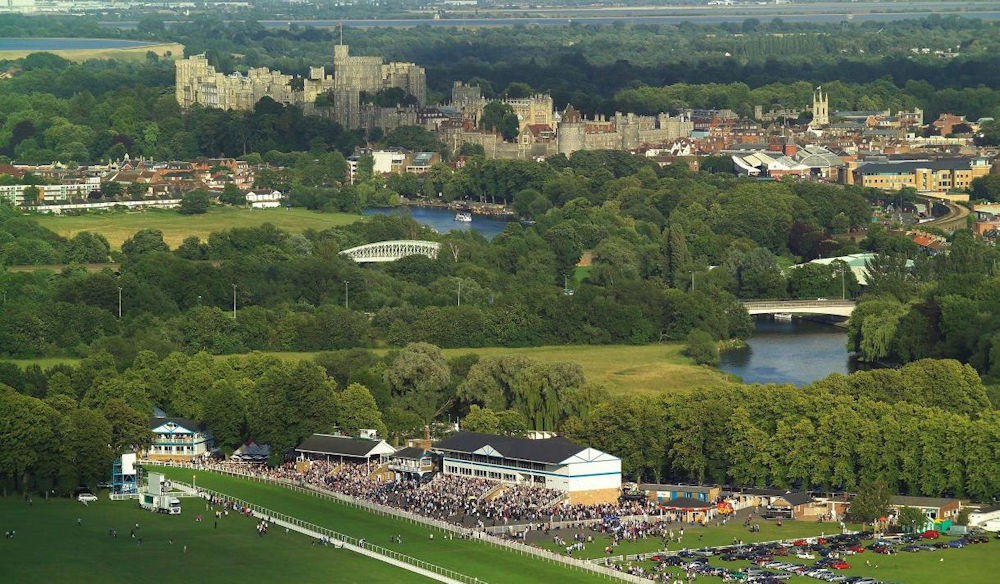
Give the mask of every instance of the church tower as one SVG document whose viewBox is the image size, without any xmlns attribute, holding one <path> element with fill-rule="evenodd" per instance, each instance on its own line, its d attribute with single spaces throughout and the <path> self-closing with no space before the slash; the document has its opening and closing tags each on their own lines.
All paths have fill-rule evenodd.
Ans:
<svg viewBox="0 0 1000 584">
<path fill-rule="evenodd" d="M 812 109 L 813 117 L 811 126 L 825 126 L 829 124 L 829 112 L 828 93 L 824 93 L 820 85 L 813 94 L 813 104 Z"/>
</svg>

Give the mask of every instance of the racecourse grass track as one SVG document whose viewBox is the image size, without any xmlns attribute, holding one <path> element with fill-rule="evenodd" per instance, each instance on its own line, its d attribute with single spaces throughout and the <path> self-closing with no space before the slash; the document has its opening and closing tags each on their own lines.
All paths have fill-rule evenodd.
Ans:
<svg viewBox="0 0 1000 584">
<path fill-rule="evenodd" d="M 196 215 L 183 215 L 173 210 L 152 210 L 129 212 L 92 213 L 80 215 L 39 215 L 35 217 L 40 225 L 65 237 L 71 237 L 82 231 L 101 233 L 107 238 L 113 249 L 120 249 L 121 243 L 141 229 L 157 229 L 162 231 L 166 243 L 173 249 L 180 245 L 186 237 L 194 236 L 205 242 L 211 233 L 237 227 L 253 227 L 270 223 L 281 229 L 296 233 L 309 229 L 323 230 L 332 227 L 347 225 L 361 219 L 361 215 L 341 213 L 324 213 L 298 208 L 257 209 L 227 207 L 212 207 L 207 213 Z"/>
<path fill-rule="evenodd" d="M 196 474 L 198 485 L 217 490 L 330 528 L 416 557 L 487 581 L 491 584 L 511 582 L 597 582 L 600 578 L 564 567 L 464 540 L 443 541 L 439 532 L 429 542 L 430 529 L 394 519 L 378 516 L 331 501 L 291 491 L 281 486 L 258 483 L 210 472 L 185 469 L 164 469 L 165 475 L 190 482 L 192 473 Z M 994 539 L 987 543 L 963 548 L 914 553 L 902 552 L 889 556 L 867 552 L 846 558 L 853 567 L 843 574 L 873 577 L 888 583 L 919 584 L 994 584 L 1000 569 L 1000 541 Z M 737 523 L 703 528 L 686 525 L 683 546 L 690 549 L 733 542 L 732 538 L 757 541 L 836 532 L 836 524 L 787 521 L 782 528 L 762 521 L 762 532 L 751 535 Z M 660 543 L 659 537 L 620 545 L 614 553 L 635 553 L 658 550 Z M 786 581 L 790 584 L 817 584 L 817 579 L 796 576 Z M 603 550 L 604 543 L 600 539 L 588 545 L 586 556 L 594 556 L 594 550 Z M 741 568 L 749 566 L 747 562 L 726 563 L 713 557 L 712 564 Z M 403 535 L 404 543 L 400 546 L 390 541 L 391 534 Z M 710 583 L 722 581 L 717 578 L 698 578 Z M 704 536 L 700 544 L 697 538 L 700 529 L 704 529 Z M 798 561 L 791 557 L 782 561 Z"/>
<path fill-rule="evenodd" d="M 548 583 L 572 582 L 577 583 L 608 582 L 599 576 L 530 556 L 524 556 L 506 549 L 475 541 L 460 539 L 444 539 L 442 531 L 390 517 L 384 517 L 330 500 L 292 491 L 279 485 L 265 484 L 211 472 L 171 468 L 156 468 L 157 472 L 163 472 L 170 478 L 190 483 L 194 473 L 198 487 L 208 488 L 354 537 L 365 538 L 368 542 L 385 547 L 493 584 Z M 404 543 L 398 544 L 390 539 L 401 534 Z"/>
<path fill-rule="evenodd" d="M 262 538 L 255 531 L 256 520 L 232 512 L 218 521 L 218 527 L 200 499 L 182 499 L 182 515 L 170 516 L 143 511 L 134 500 L 111 502 L 102 491 L 100 500 L 87 506 L 66 498 L 47 500 L 36 497 L 30 506 L 22 498 L 0 498 L 0 531 L 16 530 L 16 537 L 0 539 L 0 582 L 14 584 L 129 583 L 163 578 L 175 582 L 211 582 L 215 584 L 246 584 L 250 582 L 324 582 L 338 584 L 416 584 L 432 580 L 346 550 L 313 544 L 309 537 L 274 527 Z M 140 524 L 141 545 L 129 535 L 136 522 Z M 111 527 L 118 530 L 117 539 L 108 534 Z M 196 513 L 203 513 L 204 521 L 195 522 Z"/>
</svg>

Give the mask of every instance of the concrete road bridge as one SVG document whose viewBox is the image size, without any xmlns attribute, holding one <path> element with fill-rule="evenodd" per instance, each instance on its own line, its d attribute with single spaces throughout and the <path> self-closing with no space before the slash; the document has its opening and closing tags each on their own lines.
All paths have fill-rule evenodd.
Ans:
<svg viewBox="0 0 1000 584">
<path fill-rule="evenodd" d="M 797 300 L 746 300 L 740 301 L 751 316 L 767 314 L 811 314 L 850 317 L 857 303 L 852 300 L 843 300 L 811 299 Z"/>
<path fill-rule="evenodd" d="M 441 244 L 437 242 L 417 240 L 393 240 L 370 243 L 341 251 L 340 254 L 349 257 L 358 263 L 392 262 L 411 255 L 423 255 L 433 259 L 437 257 Z"/>
</svg>

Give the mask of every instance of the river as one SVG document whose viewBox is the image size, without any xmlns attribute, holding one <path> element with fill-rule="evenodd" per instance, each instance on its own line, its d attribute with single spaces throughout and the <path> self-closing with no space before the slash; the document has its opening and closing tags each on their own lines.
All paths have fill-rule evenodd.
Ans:
<svg viewBox="0 0 1000 584">
<path fill-rule="evenodd" d="M 409 213 L 418 223 L 430 227 L 440 233 L 446 233 L 452 231 L 477 231 L 487 239 L 491 240 L 508 226 L 510 222 L 477 215 L 473 215 L 473 222 L 461 222 L 455 221 L 455 211 L 434 207 L 405 206 L 397 208 L 373 208 L 364 210 L 364 215 L 400 213 Z"/>
<path fill-rule="evenodd" d="M 747 341 L 747 347 L 723 351 L 719 369 L 740 376 L 745 383 L 785 383 L 802 386 L 835 373 L 847 374 L 854 371 L 858 365 L 846 350 L 846 334 L 844 329 L 831 325 L 802 320 L 778 321 L 762 317 L 756 317 L 754 334 Z"/>
</svg>

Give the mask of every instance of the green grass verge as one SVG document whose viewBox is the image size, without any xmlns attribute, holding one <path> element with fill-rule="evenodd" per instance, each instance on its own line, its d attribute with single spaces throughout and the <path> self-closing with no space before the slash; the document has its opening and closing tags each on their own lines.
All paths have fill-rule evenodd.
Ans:
<svg viewBox="0 0 1000 584">
<path fill-rule="evenodd" d="M 179 582 L 211 582 L 215 584 L 245 584 L 249 582 L 330 582 L 338 584 L 405 583 L 430 582 L 426 578 L 349 551 L 315 545 L 310 538 L 276 529 L 264 537 L 256 536 L 255 520 L 231 513 L 215 526 L 210 515 L 201 523 L 195 522 L 196 500 L 182 499 L 184 510 L 181 516 L 168 516 L 141 510 L 135 501 L 111 502 L 102 496 L 101 500 L 86 507 L 69 499 L 35 500 L 31 507 L 21 499 L 0 498 L 0 530 L 16 530 L 16 538 L 0 540 L 0 582 L 26 584 L 74 584 L 82 582 L 138 582 L 152 577 Z M 134 523 L 140 523 L 141 546 L 129 536 Z M 108 534 L 112 526 L 118 530 L 117 540 Z"/>
<path fill-rule="evenodd" d="M 329 500 L 295 492 L 280 486 L 256 483 L 235 477 L 204 471 L 194 472 L 188 469 L 156 468 L 171 478 L 191 483 L 192 474 L 196 474 L 198 486 L 212 489 L 354 537 L 364 537 L 370 542 L 485 581 L 491 584 L 547 583 L 572 581 L 583 583 L 604 581 L 601 577 L 529 556 L 524 556 L 503 548 L 496 548 L 480 542 L 460 539 L 445 540 L 440 531 L 436 531 L 434 541 L 430 540 L 431 529 L 389 517 L 383 517 Z M 397 535 L 402 535 L 403 543 L 399 545 L 389 539 Z"/>
<path fill-rule="evenodd" d="M 195 236 L 206 242 L 210 233 L 236 227 L 250 227 L 269 222 L 282 229 L 293 232 L 300 232 L 310 228 L 319 230 L 349 224 L 362 219 L 361 215 L 338 213 L 321 213 L 299 208 L 253 209 L 217 206 L 200 215 L 183 215 L 173 210 L 150 210 L 135 212 L 113 212 L 88 214 L 72 216 L 52 215 L 40 215 L 36 217 L 40 225 L 66 237 L 70 237 L 82 231 L 98 232 L 104 235 L 114 249 L 120 248 L 121 243 L 141 229 L 158 229 L 163 232 L 165 241 L 172 248 L 176 248 L 186 237 Z"/>
<path fill-rule="evenodd" d="M 675 551 L 685 548 L 689 549 L 732 545 L 734 539 L 747 543 L 804 538 L 839 533 L 839 527 L 832 523 L 819 524 L 815 522 L 799 521 L 786 521 L 780 528 L 773 522 L 759 521 L 760 531 L 752 534 L 738 522 L 724 525 L 702 527 L 696 525 L 678 524 L 675 528 L 675 536 L 682 525 L 686 529 L 681 543 L 674 542 L 669 544 L 667 549 Z M 615 547 L 614 555 L 627 555 L 656 552 L 664 549 L 660 538 L 648 538 L 636 541 L 624 541 Z M 605 536 L 594 537 L 594 542 L 588 545 L 586 550 L 573 554 L 579 557 L 594 558 L 603 556 L 605 547 L 611 543 L 610 538 Z M 564 551 L 565 547 L 556 546 L 549 538 L 540 546 L 555 551 Z M 849 529 L 858 530 L 859 526 L 853 525 Z"/>
</svg>

